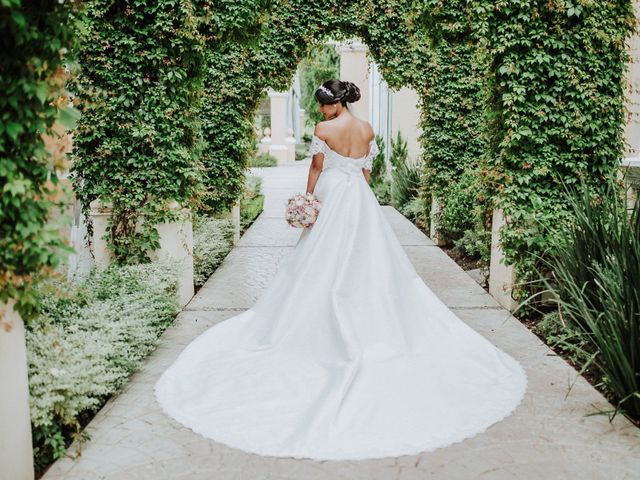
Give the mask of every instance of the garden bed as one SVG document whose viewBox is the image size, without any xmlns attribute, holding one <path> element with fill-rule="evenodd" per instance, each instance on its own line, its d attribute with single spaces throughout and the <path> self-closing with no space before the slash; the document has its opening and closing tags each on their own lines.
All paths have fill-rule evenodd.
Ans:
<svg viewBox="0 0 640 480">
<path fill-rule="evenodd" d="M 41 473 L 52 462 L 64 455 L 67 448 L 75 438 L 81 441 L 89 439 L 83 428 L 111 396 L 118 393 L 145 358 L 154 349 L 160 335 L 171 323 L 179 310 L 177 300 L 178 265 L 164 262 L 140 265 L 112 266 L 106 269 L 94 269 L 87 278 L 77 282 L 69 282 L 64 275 L 53 277 L 39 286 L 42 308 L 39 317 L 25 326 L 29 375 L 30 409 L 36 470 Z"/>
<path fill-rule="evenodd" d="M 112 265 L 105 269 L 93 269 L 85 279 L 69 281 L 64 273 L 58 273 L 39 286 L 42 307 L 40 317 L 26 325 L 26 334 L 29 374 L 30 402 L 36 475 L 40 479 L 52 462 L 65 455 L 67 449 L 75 439 L 80 445 L 90 438 L 83 429 L 111 397 L 117 394 L 157 344 L 158 339 L 179 311 L 177 293 L 180 264 L 167 262 L 123 266 Z M 193 214 L 194 258 L 194 285 L 198 290 L 223 261 L 233 247 L 234 227 L 230 219 Z M 260 193 L 261 178 L 248 175 L 240 210 L 242 232 L 246 230 L 262 211 L 264 196 Z"/>
</svg>

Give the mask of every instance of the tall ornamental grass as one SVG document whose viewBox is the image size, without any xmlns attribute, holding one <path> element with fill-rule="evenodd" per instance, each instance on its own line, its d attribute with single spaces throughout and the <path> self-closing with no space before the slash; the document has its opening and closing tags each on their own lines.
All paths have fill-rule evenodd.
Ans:
<svg viewBox="0 0 640 480">
<path fill-rule="evenodd" d="M 619 190 L 611 180 L 603 195 L 596 197 L 584 185 L 568 189 L 567 202 L 574 221 L 561 231 L 548 256 L 543 262 L 551 275 L 542 281 L 553 296 L 562 317 L 580 336 L 585 349 L 594 355 L 595 365 L 602 371 L 604 385 L 620 400 L 616 412 L 621 410 L 637 419 L 640 415 L 640 199 L 630 210 L 618 195 Z"/>
<path fill-rule="evenodd" d="M 396 139 L 391 141 L 391 149 L 390 162 L 392 166 L 390 195 L 391 205 L 400 210 L 414 198 L 418 196 L 418 192 L 420 184 L 420 170 L 419 166 L 409 162 L 407 141 L 398 130 Z"/>
</svg>

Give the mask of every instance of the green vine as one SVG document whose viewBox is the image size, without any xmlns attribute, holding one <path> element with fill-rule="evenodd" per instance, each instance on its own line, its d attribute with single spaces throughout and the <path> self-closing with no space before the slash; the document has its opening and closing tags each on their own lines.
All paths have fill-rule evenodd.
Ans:
<svg viewBox="0 0 640 480">
<path fill-rule="evenodd" d="M 480 158 L 487 148 L 486 140 L 483 132 L 484 73 L 486 69 L 482 56 L 471 34 L 471 15 L 468 8 L 460 8 L 460 4 L 432 1 L 424 3 L 423 28 L 429 30 L 433 38 L 430 61 L 428 65 L 430 79 L 422 92 L 421 102 L 422 112 L 422 132 L 420 138 L 423 146 L 422 153 L 425 167 L 422 173 L 421 195 L 427 205 L 434 198 L 438 203 L 440 212 L 435 221 L 439 237 L 448 241 L 455 241 L 471 230 L 486 230 L 486 212 L 489 207 L 480 176 Z"/>
<path fill-rule="evenodd" d="M 156 223 L 172 219 L 167 204 L 174 200 L 186 206 L 200 195 L 202 169 L 199 158 L 202 147 L 199 116 L 205 61 L 204 41 L 199 31 L 199 18 L 189 0 L 155 0 L 115 3 L 108 0 L 94 0 L 87 3 L 87 22 L 79 53 L 82 69 L 76 83 L 83 115 L 75 135 L 74 166 L 75 188 L 85 210 L 89 210 L 90 202 L 96 199 L 113 205 L 108 224 L 108 239 L 115 258 L 120 263 L 136 263 L 148 260 L 148 252 L 159 247 Z"/>
<path fill-rule="evenodd" d="M 425 199 L 433 195 L 441 204 L 445 230 L 454 237 L 477 230 L 484 239 L 491 208 L 502 208 L 509 222 L 501 232 L 502 246 L 519 279 L 527 282 L 554 233 L 538 231 L 533 225 L 554 225 L 567 214 L 558 186 L 585 177 L 596 192 L 617 168 L 623 146 L 625 41 L 635 27 L 631 0 L 609 3 L 581 0 L 454 1 L 362 0 L 348 2 L 326 1 L 139 0 L 117 3 L 107 0 L 90 0 L 87 5 L 79 56 L 82 69 L 75 86 L 84 115 L 75 134 L 75 189 L 85 208 L 98 197 L 114 206 L 109 226 L 110 244 L 119 262 L 141 262 L 159 244 L 154 224 L 167 219 L 170 201 L 216 213 L 226 210 L 241 196 L 245 168 L 254 148 L 252 119 L 267 89 L 286 90 L 300 61 L 328 39 L 362 38 L 392 90 L 407 86 L 418 92 L 422 115 L 420 125 L 424 164 L 422 194 Z M 49 128 L 58 112 L 41 99 L 43 72 L 23 68 L 20 72 L 36 85 L 26 108 L 5 127 L 3 142 L 21 145 L 18 158 L 29 158 L 41 150 L 35 133 L 43 121 Z M 18 237 L 5 242 L 6 285 L 20 285 L 14 281 L 54 261 L 46 234 L 39 232 L 32 251 Z M 11 12 L 25 11 L 45 27 L 36 37 L 22 36 L 24 45 L 57 39 L 58 48 L 68 42 L 69 31 L 38 15 L 40 10 L 25 10 L 18 0 L 6 0 L 2 20 L 9 30 L 27 23 Z M 22 178 L 29 178 L 29 192 L 38 192 L 50 167 L 23 172 L 19 159 L 1 172 L 19 198 Z M 36 225 L 43 227 L 49 206 L 37 193 L 30 202 Z M 20 201 L 1 213 L 9 218 L 23 206 Z M 47 7 L 49 13 L 68 15 L 63 7 Z M 60 63 L 60 57 L 47 58 L 47 70 Z M 16 219 L 5 237 L 16 235 Z M 16 63 L 8 56 L 3 72 Z M 3 75 L 5 85 L 16 78 Z"/>
<path fill-rule="evenodd" d="M 0 61 L 0 145 L 0 274 L 0 301 L 15 300 L 15 309 L 27 320 L 35 314 L 38 299 L 33 289 L 33 280 L 58 264 L 62 242 L 57 232 L 48 222 L 52 210 L 59 202 L 58 172 L 66 167 L 66 156 L 58 149 L 46 148 L 44 135 L 54 144 L 66 141 L 59 129 L 54 129 L 54 123 L 67 128 L 72 127 L 76 116 L 64 88 L 67 66 L 71 66 L 67 53 L 72 48 L 74 41 L 73 33 L 78 27 L 79 14 L 72 5 L 42 0 L 38 1 L 5 0 L 0 3 L 0 27 L 2 31 Z"/>
<path fill-rule="evenodd" d="M 624 41 L 634 29 L 633 2 L 553 1 L 519 0 L 515 1 L 474 1 L 476 33 L 490 60 L 490 75 L 488 82 L 487 132 L 489 144 L 482 161 L 487 167 L 488 186 L 508 221 L 501 231 L 501 241 L 507 264 L 513 264 L 520 286 L 513 295 L 521 301 L 528 293 L 527 282 L 532 279 L 540 256 L 544 254 L 563 219 L 568 215 L 566 203 L 562 195 L 562 184 L 573 184 L 584 178 L 594 193 L 601 191 L 618 168 L 624 145 L 624 74 L 628 60 Z M 533 225 L 549 225 L 547 231 L 541 231 Z"/>
</svg>

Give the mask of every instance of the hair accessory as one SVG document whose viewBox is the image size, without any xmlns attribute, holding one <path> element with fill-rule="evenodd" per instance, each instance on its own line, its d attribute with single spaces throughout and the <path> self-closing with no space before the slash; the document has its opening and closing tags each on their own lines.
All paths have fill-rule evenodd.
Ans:
<svg viewBox="0 0 640 480">
<path fill-rule="evenodd" d="M 322 85 L 318 88 L 323 91 L 330 96 L 333 97 L 333 92 L 327 88 L 323 85 Z"/>
</svg>

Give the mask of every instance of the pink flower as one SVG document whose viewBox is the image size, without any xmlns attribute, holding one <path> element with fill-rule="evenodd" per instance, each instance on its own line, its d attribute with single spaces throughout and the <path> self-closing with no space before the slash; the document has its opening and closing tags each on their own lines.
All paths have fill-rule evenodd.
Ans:
<svg viewBox="0 0 640 480">
<path fill-rule="evenodd" d="M 311 228 L 315 222 L 318 216 L 321 204 L 318 198 L 314 194 L 308 193 L 303 194 L 297 194 L 288 199 L 285 217 L 290 226 L 301 228 Z"/>
</svg>

